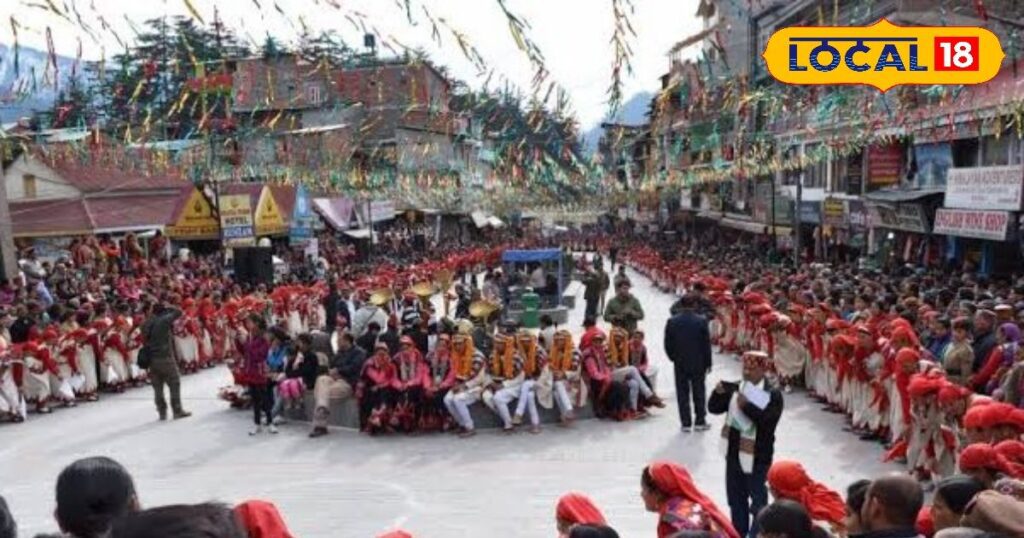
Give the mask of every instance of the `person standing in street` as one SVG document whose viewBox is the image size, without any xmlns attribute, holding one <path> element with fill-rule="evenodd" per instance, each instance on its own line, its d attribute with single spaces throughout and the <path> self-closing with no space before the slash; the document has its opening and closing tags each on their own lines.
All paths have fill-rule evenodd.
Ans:
<svg viewBox="0 0 1024 538">
<path fill-rule="evenodd" d="M 180 396 L 180 374 L 172 350 L 172 334 L 173 324 L 182 314 L 181 310 L 168 306 L 165 302 L 154 306 L 150 305 L 147 314 L 147 320 L 140 330 L 144 340 L 139 355 L 149 362 L 149 377 L 154 390 L 155 402 L 160 420 L 167 420 L 167 403 L 164 396 L 164 385 L 169 388 L 172 414 L 175 421 L 192 415 L 183 409 Z"/>
<path fill-rule="evenodd" d="M 278 432 L 272 421 L 273 396 L 270 384 L 270 369 L 268 363 L 268 358 L 270 351 L 270 343 L 267 338 L 267 324 L 263 317 L 254 314 L 247 319 L 246 326 L 248 337 L 245 341 L 239 340 L 238 344 L 242 351 L 241 370 L 240 376 L 242 381 L 248 388 L 254 415 L 254 427 L 248 435 L 256 435 L 263 432 L 263 425 L 260 414 L 265 415 L 266 425 L 272 435 Z"/>
<path fill-rule="evenodd" d="M 583 282 L 585 288 L 584 293 L 584 298 L 586 302 L 585 317 L 590 318 L 596 318 L 598 314 L 598 310 L 601 298 L 601 283 L 599 275 L 597 271 L 591 268 L 586 270 Z"/>
<path fill-rule="evenodd" d="M 613 325 L 624 329 L 631 333 L 636 330 L 639 321 L 644 320 L 644 311 L 638 299 L 630 293 L 630 284 L 628 280 L 619 283 L 616 287 L 616 295 L 608 303 L 604 312 L 604 316 L 605 320 Z"/>
<path fill-rule="evenodd" d="M 599 303 L 597 312 L 603 312 L 606 306 L 606 299 L 608 291 L 611 286 L 611 280 L 608 274 L 605 270 L 602 264 L 597 266 L 596 270 L 600 289 Z"/>
<path fill-rule="evenodd" d="M 695 298 L 689 294 L 680 299 L 680 312 L 668 320 L 665 331 L 664 344 L 666 355 L 674 365 L 676 391 L 681 424 L 683 432 L 696 431 L 704 431 L 711 429 L 706 421 L 705 379 L 712 367 L 712 354 L 708 321 L 696 313 Z M 691 393 L 693 405 L 693 415 L 690 406 Z"/>
<path fill-rule="evenodd" d="M 743 354 L 743 379 L 739 382 L 719 382 L 708 402 L 708 411 L 714 415 L 726 414 L 726 421 L 721 434 L 727 442 L 726 463 L 726 487 L 733 525 L 741 536 L 757 537 L 758 531 L 755 524 L 752 529 L 751 520 L 768 504 L 767 473 L 773 462 L 775 431 L 783 411 L 783 398 L 781 390 L 765 375 L 772 362 L 766 352 L 753 351 Z"/>
</svg>

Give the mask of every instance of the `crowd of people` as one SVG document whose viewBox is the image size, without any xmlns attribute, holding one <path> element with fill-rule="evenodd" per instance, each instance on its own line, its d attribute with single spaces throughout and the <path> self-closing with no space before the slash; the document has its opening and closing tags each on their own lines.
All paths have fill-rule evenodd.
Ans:
<svg viewBox="0 0 1024 538">
<path fill-rule="evenodd" d="M 1020 344 L 1024 312 L 1024 282 L 902 267 L 884 271 L 853 265 L 778 265 L 743 246 L 693 243 L 690 253 L 675 244 L 617 236 L 614 242 L 582 238 L 582 249 L 596 250 L 633 267 L 665 291 L 682 296 L 666 331 L 665 351 L 676 366 L 676 385 L 684 431 L 707 431 L 706 413 L 726 415 L 728 516 L 703 494 L 683 467 L 671 462 L 656 462 L 641 472 L 642 501 L 658 518 L 658 537 L 699 536 L 1024 536 L 1024 352 Z M 50 264 L 26 258 L 20 278 L 0 285 L 0 413 L 13 422 L 25 420 L 30 409 L 42 414 L 148 383 L 153 385 L 160 419 L 168 418 L 162 386 L 170 386 L 173 419 L 189 417 L 180 400 L 178 374 L 227 362 L 236 382 L 220 393 L 235 406 L 253 408 L 253 434 L 276 432 L 275 419 L 312 401 L 313 438 L 327 434 L 333 401 L 352 399 L 358 404 L 359 428 L 368 433 L 451 431 L 467 438 L 477 433 L 471 406 L 481 402 L 508 433 L 529 421 L 529 431 L 539 433 L 543 409 L 555 410 L 562 425 L 571 425 L 580 409 L 589 405 L 598 417 L 619 420 L 646 417 L 650 407 L 663 407 L 642 329 L 644 309 L 624 271 L 607 276 L 600 258 L 579 264 L 588 291 L 585 330 L 580 338 L 544 319 L 539 333 L 497 321 L 494 309 L 473 309 L 474 304 L 500 303 L 506 278 L 495 268 L 502 248 L 539 246 L 539 242 L 464 245 L 404 258 L 401 263 L 357 263 L 353 251 L 326 243 L 320 259 L 275 287 L 238 284 L 221 269 L 220 256 L 151 257 L 126 247 L 116 254 L 107 240 L 77 242 L 72 257 Z M 886 445 L 886 458 L 905 462 L 909 473 L 851 484 L 844 497 L 811 478 L 798 462 L 775 459 L 771 448 L 785 393 L 803 388 L 829 412 L 845 416 L 851 434 Z M 556 524 L 562 536 L 617 536 L 601 512 L 584 494 L 570 494 L 558 502 Z M 702 379 L 712 367 L 703 340 L 743 360 L 744 380 L 720 383 L 706 399 Z M 244 510 L 215 505 L 167 508 L 177 521 L 220 521 L 237 534 Z M 125 528 L 152 529 L 169 521 L 161 509 L 141 510 L 135 500 L 110 522 L 130 512 Z M 443 271 L 452 275 L 451 295 L 443 289 L 441 310 L 416 288 Z M 925 491 L 934 491 L 932 506 L 923 507 Z M 609 287 L 615 295 L 600 306 Z M 598 313 L 610 326 L 600 329 Z"/>
<path fill-rule="evenodd" d="M 916 538 L 920 536 L 946 538 L 976 537 L 1009 538 L 1024 536 L 1024 502 L 986 487 L 983 483 L 970 476 L 954 476 L 939 481 L 929 507 L 920 484 L 907 475 L 892 474 L 850 484 L 845 497 L 810 478 L 797 461 L 777 460 L 771 467 L 768 476 L 773 502 L 757 512 L 750 538 L 818 538 L 837 537 Z M 107 457 L 89 457 L 75 461 L 62 470 L 56 481 L 54 519 L 60 534 L 37 534 L 36 538 L 169 538 L 200 535 L 209 538 L 289 538 L 293 535 L 278 508 L 271 501 L 251 500 L 232 506 L 214 502 L 143 508 L 131 474 L 121 464 Z M 655 461 L 641 469 L 638 505 L 656 515 L 652 531 L 659 538 L 740 538 L 748 535 L 737 531 L 730 519 L 697 484 L 684 466 L 668 461 Z M 610 519 L 592 498 L 582 493 L 570 492 L 560 496 L 554 507 L 553 529 L 560 538 L 615 538 L 619 535 Z M 0 496 L 0 538 L 18 538 L 18 526 L 5 501 Z M 413 538 L 411 533 L 394 529 L 377 538 Z"/>
</svg>

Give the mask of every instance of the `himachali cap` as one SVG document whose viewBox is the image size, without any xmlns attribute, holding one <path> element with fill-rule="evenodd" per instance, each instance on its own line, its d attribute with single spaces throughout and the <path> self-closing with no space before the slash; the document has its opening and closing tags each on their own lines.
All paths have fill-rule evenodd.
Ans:
<svg viewBox="0 0 1024 538">
<path fill-rule="evenodd" d="M 837 319 L 833 318 L 826 321 L 826 331 L 835 331 L 846 330 L 850 328 L 850 323 L 846 321 L 841 319 Z"/>
<path fill-rule="evenodd" d="M 951 404 L 966 398 L 972 394 L 970 390 L 966 388 L 947 381 L 943 385 L 940 389 L 938 395 L 939 402 L 943 404 Z"/>
<path fill-rule="evenodd" d="M 771 360 L 767 353 L 760 351 L 748 351 L 743 354 L 742 361 L 745 364 L 764 369 L 769 369 L 771 365 Z"/>
<path fill-rule="evenodd" d="M 1003 470 L 1004 466 L 996 451 L 990 444 L 984 443 L 976 443 L 970 445 L 963 449 L 959 458 L 959 467 L 961 471 L 967 471 L 987 469 Z"/>
</svg>

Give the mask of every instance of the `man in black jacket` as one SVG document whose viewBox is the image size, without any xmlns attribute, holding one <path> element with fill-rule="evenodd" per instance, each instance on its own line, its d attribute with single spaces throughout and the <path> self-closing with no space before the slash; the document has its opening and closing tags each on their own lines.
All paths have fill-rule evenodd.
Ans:
<svg viewBox="0 0 1024 538">
<path fill-rule="evenodd" d="M 352 397 L 367 358 L 366 352 L 355 343 L 352 333 L 346 332 L 339 337 L 337 354 L 330 360 L 327 374 L 318 377 L 313 389 L 315 402 L 315 406 L 313 422 L 314 428 L 309 437 L 313 438 L 320 437 L 328 433 L 327 425 L 329 416 L 331 400 L 340 400 Z"/>
<path fill-rule="evenodd" d="M 680 300 L 681 308 L 678 314 L 669 319 L 666 325 L 664 340 L 664 347 L 667 356 L 674 366 L 677 399 L 683 432 L 689 432 L 694 426 L 690 405 L 691 392 L 692 396 L 697 431 L 706 431 L 709 427 L 706 422 L 705 399 L 705 378 L 712 366 L 712 354 L 707 320 L 695 312 L 695 299 L 688 294 Z"/>
<path fill-rule="evenodd" d="M 777 386 L 765 376 L 771 361 L 767 354 L 762 352 L 747 352 L 743 358 L 743 381 L 735 383 L 718 383 L 708 403 L 708 410 L 713 414 L 727 414 L 726 423 L 721 434 L 728 439 L 726 462 L 727 495 L 730 507 L 733 526 L 741 536 L 757 536 L 756 523 L 752 529 L 751 520 L 767 505 L 768 495 L 766 482 L 768 471 L 772 463 L 774 449 L 775 433 L 783 408 L 783 397 Z"/>
</svg>

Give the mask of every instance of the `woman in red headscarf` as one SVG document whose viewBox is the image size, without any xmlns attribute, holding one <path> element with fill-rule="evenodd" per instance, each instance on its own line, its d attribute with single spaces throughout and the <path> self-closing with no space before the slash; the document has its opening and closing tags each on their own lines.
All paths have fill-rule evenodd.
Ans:
<svg viewBox="0 0 1024 538">
<path fill-rule="evenodd" d="M 767 479 L 770 490 L 776 499 L 788 499 L 799 503 L 804 506 L 813 521 L 828 530 L 834 535 L 841 535 L 845 532 L 844 521 L 846 514 L 846 504 L 838 493 L 811 479 L 801 464 L 794 461 L 782 460 L 775 462 L 768 471 Z"/>
<path fill-rule="evenodd" d="M 387 344 L 379 341 L 376 346 L 373 355 L 368 361 L 363 368 L 357 388 L 356 393 L 360 409 L 360 420 L 362 431 L 373 434 L 389 431 L 392 427 L 391 421 L 393 408 L 397 393 L 398 379 L 397 368 L 389 354 Z"/>
<path fill-rule="evenodd" d="M 237 518 L 245 529 L 247 536 L 254 538 L 293 538 L 283 518 L 275 505 L 266 501 L 252 500 L 237 505 L 233 510 Z"/>
<path fill-rule="evenodd" d="M 581 525 L 604 525 L 606 521 L 601 511 L 590 498 L 583 494 L 572 492 L 564 495 L 560 498 L 556 506 L 556 523 L 560 538 L 567 537 L 574 526 Z"/>
<path fill-rule="evenodd" d="M 684 531 L 704 531 L 709 533 L 715 538 L 741 538 L 729 519 L 717 506 L 713 501 L 697 488 L 686 469 L 674 463 L 658 460 L 643 470 L 641 495 L 648 511 L 660 514 L 657 532 L 658 538 L 667 538 Z"/>
</svg>

